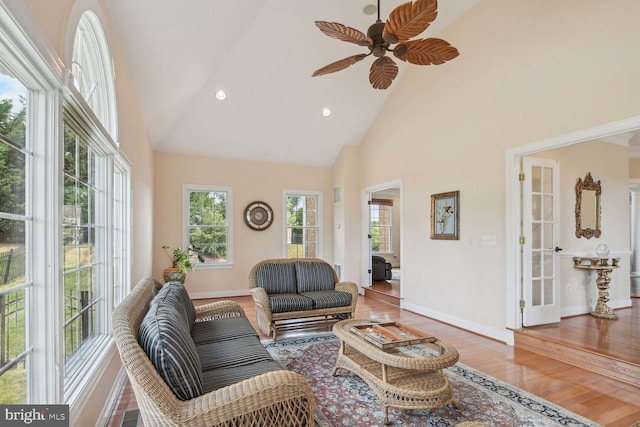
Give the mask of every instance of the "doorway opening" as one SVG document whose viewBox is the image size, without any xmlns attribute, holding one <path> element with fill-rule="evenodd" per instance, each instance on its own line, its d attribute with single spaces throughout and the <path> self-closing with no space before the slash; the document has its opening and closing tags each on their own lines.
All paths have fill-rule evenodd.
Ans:
<svg viewBox="0 0 640 427">
<path fill-rule="evenodd" d="M 402 296 L 402 244 L 401 183 L 399 181 L 365 189 L 366 210 L 363 214 L 363 222 L 366 226 L 365 238 L 366 280 L 365 294 L 373 298 L 399 306 Z"/>
<path fill-rule="evenodd" d="M 524 303 L 523 280 L 524 275 L 522 259 L 521 234 L 522 203 L 521 194 L 521 184 L 519 177 L 522 159 L 528 156 L 544 157 L 548 152 L 574 146 L 578 144 L 597 140 L 614 144 L 619 143 L 621 135 L 634 135 L 640 128 L 640 116 L 633 118 L 600 126 L 518 147 L 507 151 L 506 156 L 506 198 L 507 242 L 506 246 L 507 266 L 507 327 L 511 329 L 519 329 L 523 327 L 521 303 Z M 573 221 L 569 221 L 573 216 L 573 211 L 568 201 L 570 190 L 565 196 L 564 211 L 561 215 L 564 219 L 564 237 L 569 232 Z M 572 252 L 586 252 L 585 238 L 578 242 L 584 246 L 563 252 L 561 256 L 572 256 Z M 566 181 L 573 178 L 567 177 L 563 183 L 563 188 L 573 189 L 574 181 L 569 186 Z M 573 314 L 566 312 L 568 308 L 563 306 L 562 316 Z M 614 207 L 616 209 L 629 209 L 627 205 Z M 597 165 L 598 158 L 592 157 L 593 164 Z M 576 169 L 590 167 L 584 164 Z M 560 247 L 566 243 L 559 240 Z M 628 137 L 623 145 L 628 146 Z M 572 170 L 563 166 L 563 171 Z M 627 189 L 629 180 L 627 176 L 626 184 Z M 565 293 L 573 290 L 563 289 Z M 580 176 L 574 172 L 575 178 Z M 630 262 L 628 257 L 625 262 Z M 568 310 L 574 309 L 570 306 Z"/>
</svg>

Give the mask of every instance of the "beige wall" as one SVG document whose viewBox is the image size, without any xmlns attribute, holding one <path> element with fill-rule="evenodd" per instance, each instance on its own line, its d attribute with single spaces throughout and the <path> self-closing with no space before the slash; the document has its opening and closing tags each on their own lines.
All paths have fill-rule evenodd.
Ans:
<svg viewBox="0 0 640 427">
<path fill-rule="evenodd" d="M 460 50 L 460 56 L 447 64 L 429 67 L 409 66 L 395 83 L 394 91 L 360 147 L 361 183 L 364 188 L 395 179 L 403 180 L 403 301 L 411 301 L 412 308 L 498 337 L 505 329 L 507 288 L 516 284 L 506 282 L 505 150 L 512 148 L 639 115 L 640 56 L 628 54 L 637 49 L 640 31 L 636 21 L 640 13 L 640 3 L 633 0 L 605 2 L 594 0 L 535 1 L 483 0 L 441 36 Z M 460 190 L 460 241 L 429 240 L 429 194 Z M 497 246 L 480 246 L 479 239 L 484 234 L 497 236 Z M 380 153 L 395 153 L 386 159 L 384 168 L 376 167 Z"/>
<path fill-rule="evenodd" d="M 363 206 L 363 202 L 359 176 L 358 147 L 350 146 L 344 146 L 333 166 L 333 187 L 341 188 L 341 201 L 333 206 L 334 240 L 334 263 L 341 266 L 341 280 L 346 281 L 351 281 L 359 284 L 361 266 L 360 251 L 353 248 L 359 248 L 362 244 L 360 222 Z"/>
<path fill-rule="evenodd" d="M 151 274 L 152 262 L 152 236 L 154 216 L 152 207 L 153 187 L 153 151 L 147 136 L 143 118 L 120 49 L 120 43 L 108 18 L 108 0 L 46 0 L 23 0 L 37 25 L 61 61 L 70 56 L 70 52 L 65 52 L 69 35 L 75 31 L 67 25 L 76 25 L 71 16 L 80 12 L 88 5 L 100 16 L 106 19 L 103 23 L 113 59 L 115 75 L 119 131 L 118 138 L 122 150 L 132 164 L 132 285 L 141 278 Z M 72 425 L 95 426 L 108 398 L 121 367 L 121 363 L 114 345 L 109 355 L 104 374 L 97 385 L 86 398 L 84 407 L 72 417 Z"/>
<path fill-rule="evenodd" d="M 640 179 L 640 158 L 630 158 L 629 161 L 629 178 L 632 179 Z"/>
<path fill-rule="evenodd" d="M 321 257 L 333 265 L 333 237 L 332 214 L 333 206 L 331 169 L 324 168 L 185 155 L 155 152 L 154 238 L 154 277 L 161 278 L 164 268 L 168 266 L 168 260 L 162 249 L 163 245 L 176 246 L 182 244 L 182 189 L 184 184 L 189 184 L 232 187 L 233 196 L 233 267 L 226 269 L 197 269 L 189 273 L 185 286 L 193 298 L 248 294 L 248 275 L 250 270 L 259 260 L 283 257 L 283 191 L 288 190 L 322 191 L 323 205 L 322 213 L 323 237 Z M 256 199 L 268 203 L 274 211 L 274 221 L 272 226 L 262 231 L 254 231 L 246 226 L 243 219 L 244 208 Z"/>
</svg>

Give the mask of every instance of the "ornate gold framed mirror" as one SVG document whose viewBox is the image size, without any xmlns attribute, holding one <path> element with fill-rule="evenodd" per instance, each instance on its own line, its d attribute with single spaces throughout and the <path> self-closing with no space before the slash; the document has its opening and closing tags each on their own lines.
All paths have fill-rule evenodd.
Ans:
<svg viewBox="0 0 640 427">
<path fill-rule="evenodd" d="M 577 238 L 584 237 L 588 239 L 592 237 L 600 238 L 601 234 L 600 224 L 601 220 L 600 215 L 600 205 L 601 187 L 600 180 L 594 181 L 589 171 L 583 181 L 580 177 L 576 184 L 576 203 L 575 208 L 576 226 L 576 230 L 575 234 Z"/>
</svg>

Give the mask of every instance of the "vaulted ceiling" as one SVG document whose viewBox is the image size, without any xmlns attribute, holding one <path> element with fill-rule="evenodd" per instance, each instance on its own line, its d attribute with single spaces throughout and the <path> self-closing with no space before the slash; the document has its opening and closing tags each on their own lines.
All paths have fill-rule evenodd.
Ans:
<svg viewBox="0 0 640 427">
<path fill-rule="evenodd" d="M 371 88 L 368 78 L 372 58 L 368 58 L 338 73 L 312 78 L 313 71 L 333 61 L 359 53 L 367 53 L 366 48 L 328 38 L 314 26 L 316 20 L 339 22 L 364 32 L 377 18 L 364 13 L 365 6 L 375 4 L 375 0 L 250 0 L 191 0 L 180 2 L 163 0 L 109 1 L 110 11 L 144 117 L 151 142 L 156 150 L 230 158 L 269 161 L 330 167 L 343 146 L 359 144 L 407 67 L 417 67 L 424 79 L 428 81 L 430 66 L 400 65 L 400 73 L 389 89 L 381 91 Z M 440 0 L 437 20 L 420 37 L 434 37 L 475 5 L 480 0 Z M 404 0 L 382 0 L 381 19 L 385 20 L 389 13 Z M 226 101 L 217 100 L 214 93 L 221 88 L 227 92 Z M 333 110 L 329 118 L 321 115 L 325 106 Z M 464 47 L 451 42 L 464 56 Z"/>
</svg>

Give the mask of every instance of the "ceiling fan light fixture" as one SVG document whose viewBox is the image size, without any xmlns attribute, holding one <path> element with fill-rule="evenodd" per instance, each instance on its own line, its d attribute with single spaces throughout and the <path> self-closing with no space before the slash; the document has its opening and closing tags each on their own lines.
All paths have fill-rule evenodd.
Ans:
<svg viewBox="0 0 640 427">
<path fill-rule="evenodd" d="M 223 101 L 226 99 L 227 95 L 225 91 L 221 89 L 216 91 L 215 96 L 219 101 Z"/>
</svg>

